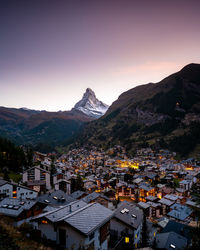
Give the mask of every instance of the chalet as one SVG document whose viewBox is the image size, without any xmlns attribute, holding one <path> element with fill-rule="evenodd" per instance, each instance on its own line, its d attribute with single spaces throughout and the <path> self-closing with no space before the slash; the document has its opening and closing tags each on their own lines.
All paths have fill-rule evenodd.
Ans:
<svg viewBox="0 0 200 250">
<path fill-rule="evenodd" d="M 94 192 L 90 194 L 89 194 L 82 199 L 83 201 L 87 203 L 91 203 L 96 202 L 110 209 L 113 209 L 113 204 L 111 200 L 107 197 L 99 193 Z"/>
<path fill-rule="evenodd" d="M 27 199 L 34 199 L 38 196 L 38 192 L 31 189 L 27 187 L 13 183 L 8 182 L 3 180 L 0 180 L 0 197 L 18 198 Z"/>
<path fill-rule="evenodd" d="M 182 205 L 178 203 L 173 204 L 170 208 L 171 208 L 171 210 L 167 215 L 170 217 L 175 219 L 179 221 L 189 222 L 190 220 L 189 218 L 192 213 L 192 209 L 189 208 L 189 207 Z"/>
<path fill-rule="evenodd" d="M 145 176 L 145 180 L 151 183 L 154 181 L 158 181 L 159 179 L 159 175 L 155 173 L 147 173 Z"/>
<path fill-rule="evenodd" d="M 149 196 L 155 196 L 155 188 L 150 186 L 151 185 L 145 184 L 147 183 L 142 183 L 139 187 L 139 199 L 140 201 L 144 201 L 144 202 L 146 201 L 146 197 Z"/>
<path fill-rule="evenodd" d="M 149 209 L 149 217 L 152 218 L 157 218 L 161 217 L 162 211 L 162 207 L 160 203 L 156 203 L 151 201 L 149 201 L 146 203 L 150 206 Z"/>
<path fill-rule="evenodd" d="M 187 238 L 187 241 L 189 245 L 191 242 L 192 235 L 191 234 L 191 228 L 189 226 L 182 223 L 180 223 L 174 220 L 169 220 L 162 230 L 161 233 L 175 232 L 176 233 L 183 236 L 183 237 Z"/>
<path fill-rule="evenodd" d="M 78 200 L 83 198 L 88 195 L 87 193 L 79 190 L 74 192 L 73 192 L 70 196 L 75 199 L 79 199 Z"/>
<path fill-rule="evenodd" d="M 138 201 L 137 206 L 141 209 L 142 209 L 144 214 L 146 217 L 150 217 L 150 204 L 149 204 L 145 202 L 141 202 L 143 201 L 139 202 Z"/>
<path fill-rule="evenodd" d="M 161 233 L 156 235 L 156 249 L 164 249 L 168 250 L 175 249 L 185 249 L 187 245 L 187 239 L 181 235 L 178 234 L 174 232 L 169 232 L 167 233 Z"/>
<path fill-rule="evenodd" d="M 168 194 L 172 194 L 174 191 L 174 189 L 166 186 L 167 185 L 159 184 L 157 186 L 157 195 L 160 199 L 164 197 L 164 196 Z"/>
<path fill-rule="evenodd" d="M 129 184 L 125 182 L 120 182 L 116 184 L 116 191 L 119 197 L 120 196 L 125 196 L 134 197 L 135 191 L 135 185 L 133 184 Z"/>
<path fill-rule="evenodd" d="M 164 198 L 163 198 L 157 202 L 160 203 L 162 207 L 161 215 L 162 213 L 162 215 L 166 215 L 170 210 L 170 208 L 174 203 L 174 202 Z"/>
<path fill-rule="evenodd" d="M 46 206 L 45 204 L 41 204 L 40 202 L 30 200 L 26 200 L 11 198 L 4 198 L 0 203 L 0 214 L 2 214 L 10 217 L 14 219 L 14 225 L 18 226 L 27 221 L 32 217 L 37 215 L 41 213 L 42 211 Z"/>
<path fill-rule="evenodd" d="M 123 201 L 115 211 L 113 218 L 111 220 L 110 227 L 111 233 L 119 238 L 121 238 L 122 235 L 133 240 L 133 244 L 134 244 L 136 248 L 141 239 L 141 233 L 143 218 L 143 214 L 142 210 L 137 207 L 133 204 L 126 201 Z"/>
<path fill-rule="evenodd" d="M 39 191 L 37 192 L 42 191 L 40 187 L 45 185 L 45 189 L 49 190 L 50 188 L 51 190 L 50 177 L 50 173 L 49 169 L 45 168 L 45 169 L 39 166 L 34 166 L 36 167 L 29 168 L 28 170 L 24 171 L 23 176 L 23 182 L 29 184 L 27 185 L 33 188 L 33 190 Z"/>
<path fill-rule="evenodd" d="M 75 199 L 69 195 L 68 195 L 61 190 L 57 190 L 52 192 L 51 192 L 41 195 L 37 198 L 37 201 L 44 204 L 55 207 L 59 207 L 71 203 L 69 202 L 73 202 Z"/>
<path fill-rule="evenodd" d="M 55 190 L 62 190 L 64 193 L 69 194 L 71 193 L 71 182 L 65 179 L 59 179 L 58 181 L 57 179 L 55 183 L 54 181 L 54 186 Z"/>
<path fill-rule="evenodd" d="M 190 190 L 192 186 L 193 183 L 192 180 L 183 180 L 179 182 L 179 184 L 180 188 L 181 188 L 186 191 Z"/>
<path fill-rule="evenodd" d="M 65 206 L 48 212 L 35 217 L 32 221 L 37 223 L 37 229 L 41 231 L 43 237 L 53 240 L 58 244 L 63 247 L 68 249 L 72 249 L 76 250 L 82 247 L 92 249 L 97 249 L 104 250 L 108 249 L 108 233 L 110 218 L 111 220 L 113 212 L 97 203 L 87 204 L 84 202 L 79 200 L 71 203 Z"/>
</svg>

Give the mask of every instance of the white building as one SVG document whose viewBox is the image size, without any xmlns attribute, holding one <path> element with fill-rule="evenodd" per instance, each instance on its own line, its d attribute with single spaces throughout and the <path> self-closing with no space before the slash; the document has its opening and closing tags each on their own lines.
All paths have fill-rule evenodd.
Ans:
<svg viewBox="0 0 200 250">
<path fill-rule="evenodd" d="M 52 210 L 36 217 L 31 221 L 39 223 L 37 229 L 41 231 L 43 237 L 54 241 L 61 246 L 67 249 L 72 249 L 76 250 L 83 246 L 86 249 L 93 249 L 108 250 L 108 236 L 109 222 L 113 214 L 112 211 L 97 203 L 87 204 L 82 201 L 75 201 L 65 206 Z"/>
<path fill-rule="evenodd" d="M 27 184 L 33 188 L 33 189 L 37 191 L 41 191 L 41 187 L 40 186 L 44 185 L 47 190 L 51 189 L 50 178 L 50 172 L 48 168 L 49 167 L 43 166 L 44 167 L 36 166 L 34 167 L 27 169 L 29 170 L 24 171 L 23 176 L 23 182 L 25 183 L 29 183 Z"/>
<path fill-rule="evenodd" d="M 25 199 L 34 199 L 38 196 L 38 192 L 24 186 L 19 185 L 5 181 L 0 180 L 0 195 L 3 197 L 15 198 L 20 199 L 20 198 Z"/>
<path fill-rule="evenodd" d="M 67 175 L 61 172 L 62 173 L 58 173 L 54 174 L 53 178 L 53 182 L 55 190 L 61 190 L 67 194 L 70 194 L 71 192 L 71 183 L 68 178 Z"/>
</svg>

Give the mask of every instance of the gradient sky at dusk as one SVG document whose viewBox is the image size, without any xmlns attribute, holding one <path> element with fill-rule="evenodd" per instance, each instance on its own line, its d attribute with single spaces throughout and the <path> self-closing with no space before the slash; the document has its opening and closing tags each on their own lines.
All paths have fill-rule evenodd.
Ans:
<svg viewBox="0 0 200 250">
<path fill-rule="evenodd" d="M 110 105 L 123 92 L 140 84 L 159 81 L 170 74 L 179 70 L 187 64 L 193 62 L 200 63 L 200 0 L 175 0 L 171 1 L 157 0 L 120 0 L 82 0 L 78 1 L 44 0 L 15 1 L 1 0 L 0 5 L 0 106 L 15 107 L 25 107 L 35 109 L 44 109 L 52 111 L 71 109 L 77 101 L 81 99 L 84 91 L 88 87 L 92 88 L 99 99 Z"/>
</svg>

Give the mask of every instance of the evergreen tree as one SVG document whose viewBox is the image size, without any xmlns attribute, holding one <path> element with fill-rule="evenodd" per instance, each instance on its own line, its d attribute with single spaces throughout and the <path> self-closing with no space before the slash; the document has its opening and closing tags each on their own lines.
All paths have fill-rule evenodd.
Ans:
<svg viewBox="0 0 200 250">
<path fill-rule="evenodd" d="M 16 146 L 15 144 L 8 140 L 3 138 L 0 138 L 0 171 L 2 172 L 4 167 L 7 167 L 9 173 L 11 171 L 16 172 L 20 172 L 22 171 L 22 167 L 26 165 L 26 157 L 24 153 L 23 148 Z"/>
<path fill-rule="evenodd" d="M 71 179 L 71 192 L 74 192 L 79 190 L 84 191 L 84 184 L 82 179 L 80 175 L 78 175 L 76 179 L 72 178 L 74 179 Z"/>
<path fill-rule="evenodd" d="M 4 169 L 4 180 L 9 181 L 10 183 L 10 178 L 8 174 L 8 170 L 6 169 Z"/>
</svg>

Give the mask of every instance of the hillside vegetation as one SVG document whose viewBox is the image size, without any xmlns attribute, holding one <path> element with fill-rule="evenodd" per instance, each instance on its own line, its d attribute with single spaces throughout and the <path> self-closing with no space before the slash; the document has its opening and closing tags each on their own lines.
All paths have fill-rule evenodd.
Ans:
<svg viewBox="0 0 200 250">
<path fill-rule="evenodd" d="M 189 64 L 180 71 L 167 77 L 160 82 L 155 84 L 151 83 L 139 86 L 121 94 L 118 99 L 110 107 L 105 115 L 101 118 L 86 125 L 79 137 L 74 140 L 76 146 L 87 144 L 92 144 L 107 147 L 117 144 L 123 144 L 131 153 L 137 148 L 147 146 L 168 148 L 181 154 L 181 156 L 187 156 L 200 142 L 200 64 Z"/>
</svg>

